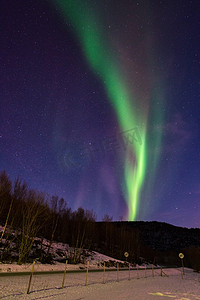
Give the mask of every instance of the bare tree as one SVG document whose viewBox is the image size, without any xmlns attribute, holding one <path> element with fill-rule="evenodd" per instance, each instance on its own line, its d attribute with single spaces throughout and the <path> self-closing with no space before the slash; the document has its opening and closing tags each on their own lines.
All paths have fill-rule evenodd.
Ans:
<svg viewBox="0 0 200 300">
<path fill-rule="evenodd" d="M 109 214 L 105 214 L 102 219 L 103 222 L 112 222 L 113 221 L 113 217 L 108 215 Z"/>
<path fill-rule="evenodd" d="M 6 217 L 3 231 L 1 235 L 0 242 L 2 241 L 4 235 L 8 222 L 12 207 L 13 201 L 13 199 L 11 193 L 12 187 L 12 183 L 9 178 L 5 171 L 2 171 L 0 175 L 0 216 L 3 220 L 4 215 L 3 212 L 5 209 Z"/>
<path fill-rule="evenodd" d="M 63 198 L 59 199 L 58 198 L 57 196 L 53 196 L 51 199 L 51 206 L 50 204 L 51 211 L 51 215 L 50 217 L 52 225 L 51 228 L 51 235 L 49 244 L 47 252 L 47 256 L 49 255 L 50 249 L 52 245 L 52 243 L 54 239 L 55 234 L 58 224 L 59 218 L 64 210 L 65 208 L 65 202 Z"/>
<path fill-rule="evenodd" d="M 19 255 L 18 264 L 20 264 L 25 261 L 28 256 L 29 255 L 35 238 L 39 230 L 42 225 L 41 222 L 38 222 L 39 217 L 45 212 L 44 198 L 43 194 L 30 190 L 27 195 L 26 199 L 23 203 L 22 222 L 22 224 L 20 238 Z"/>
<path fill-rule="evenodd" d="M 16 229 L 21 228 L 22 224 L 23 216 L 24 202 L 26 202 L 27 201 L 28 189 L 26 182 L 22 182 L 22 180 L 18 178 L 17 178 L 14 183 L 13 194 L 12 193 L 13 199 L 13 209 L 11 214 L 11 218 L 13 221 L 13 225 Z"/>
</svg>

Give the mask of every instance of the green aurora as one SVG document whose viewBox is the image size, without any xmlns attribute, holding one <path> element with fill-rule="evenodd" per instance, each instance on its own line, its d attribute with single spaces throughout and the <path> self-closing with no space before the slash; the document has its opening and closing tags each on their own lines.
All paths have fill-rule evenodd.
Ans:
<svg viewBox="0 0 200 300">
<path fill-rule="evenodd" d="M 136 140 L 129 146 L 128 153 L 124 159 L 124 169 L 125 197 L 128 207 L 128 220 L 136 220 L 140 205 L 142 188 L 146 179 L 147 163 L 151 162 L 152 166 L 151 171 L 151 177 L 148 181 L 151 182 L 155 171 L 159 154 L 147 158 L 147 143 L 148 121 L 149 117 L 144 113 L 140 112 L 137 105 L 138 101 L 132 90 L 131 92 L 125 80 L 119 63 L 115 57 L 109 42 L 106 38 L 97 14 L 94 9 L 87 8 L 86 2 L 75 0 L 69 0 L 65 1 L 59 0 L 55 0 L 55 4 L 59 7 L 62 15 L 67 21 L 71 23 L 80 43 L 84 55 L 91 69 L 94 73 L 103 83 L 107 96 L 115 111 L 117 117 L 120 130 L 125 131 L 132 128 L 138 127 L 138 124 L 143 124 L 140 130 L 140 134 L 142 142 L 140 145 Z M 154 144 L 159 148 L 161 143 L 161 133 L 158 133 L 155 138 Z M 130 157 L 135 157 L 136 163 L 134 164 L 130 162 Z M 160 112 L 156 112 L 156 115 L 160 118 Z M 146 184 L 150 189 L 150 183 Z"/>
</svg>

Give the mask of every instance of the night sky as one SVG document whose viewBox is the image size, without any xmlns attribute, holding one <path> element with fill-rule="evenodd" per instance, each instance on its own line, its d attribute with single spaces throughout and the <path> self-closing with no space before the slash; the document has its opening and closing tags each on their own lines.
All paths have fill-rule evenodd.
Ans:
<svg viewBox="0 0 200 300">
<path fill-rule="evenodd" d="M 0 170 L 6 170 L 13 182 L 18 176 L 27 182 L 29 187 L 48 194 L 62 196 L 73 210 L 81 207 L 95 211 L 99 221 L 106 214 L 113 216 L 113 220 L 156 220 L 187 227 L 200 227 L 200 39 L 200 1 L 178 0 L 171 1 L 145 0 L 47 0 L 1 0 L 0 5 Z"/>
</svg>

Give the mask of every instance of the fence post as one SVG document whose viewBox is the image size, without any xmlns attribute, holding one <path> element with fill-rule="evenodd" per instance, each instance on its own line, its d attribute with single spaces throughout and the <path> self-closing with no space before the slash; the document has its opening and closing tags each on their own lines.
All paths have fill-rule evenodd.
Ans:
<svg viewBox="0 0 200 300">
<path fill-rule="evenodd" d="M 34 270 L 34 266 L 36 261 L 34 259 L 31 272 L 30 276 L 29 281 L 27 292 L 28 295 L 30 291 L 30 289 L 31 283 Z"/>
<path fill-rule="evenodd" d="M 138 263 L 137 266 L 137 279 L 139 279 L 138 267 Z"/>
<path fill-rule="evenodd" d="M 67 262 L 69 261 L 66 260 L 64 274 L 63 275 L 62 288 L 63 290 L 64 286 L 65 278 L 67 267 Z"/>
<path fill-rule="evenodd" d="M 117 282 L 119 282 L 119 263 L 117 263 Z"/>
<path fill-rule="evenodd" d="M 162 276 L 162 266 L 161 268 L 161 278 Z"/>
<path fill-rule="evenodd" d="M 104 262 L 103 275 L 103 285 L 105 282 L 105 262 Z"/>
<path fill-rule="evenodd" d="M 127 280 L 130 280 L 130 262 L 129 265 L 129 279 Z"/>
<path fill-rule="evenodd" d="M 152 277 L 154 277 L 154 267 L 152 263 Z"/>
<path fill-rule="evenodd" d="M 145 279 L 146 277 L 146 263 L 145 265 Z"/>
<path fill-rule="evenodd" d="M 87 266 L 86 275 L 85 286 L 87 286 L 88 275 L 89 261 L 87 261 Z"/>
</svg>

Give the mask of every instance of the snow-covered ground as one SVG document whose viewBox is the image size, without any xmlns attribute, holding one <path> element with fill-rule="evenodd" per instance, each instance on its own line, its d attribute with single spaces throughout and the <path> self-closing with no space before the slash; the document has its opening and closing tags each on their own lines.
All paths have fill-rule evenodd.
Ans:
<svg viewBox="0 0 200 300">
<path fill-rule="evenodd" d="M 105 283 L 103 284 L 103 272 L 89 272 L 87 286 L 85 286 L 86 272 L 82 273 L 66 273 L 64 289 L 61 289 L 63 274 L 41 275 L 34 275 L 32 281 L 30 292 L 30 294 L 26 294 L 29 278 L 29 276 L 10 276 L 0 277 L 0 299 L 56 299 L 61 300 L 65 299 L 78 300 L 102 300 L 104 299 L 109 300 L 128 299 L 138 300 L 165 299 L 188 300 L 195 300 L 200 299 L 200 275 L 189 269 L 185 269 L 185 274 L 182 280 L 180 270 L 176 269 L 164 269 L 164 271 L 168 276 L 160 277 L 160 270 L 156 270 L 153 278 L 151 270 L 147 270 L 145 278 L 145 270 L 143 269 L 138 272 L 135 270 L 131 270 L 131 277 L 129 281 L 129 271 L 123 271 L 119 272 L 119 281 L 117 281 L 117 271 L 106 271 L 104 278 Z"/>
<path fill-rule="evenodd" d="M 190 300 L 200 300 L 200 274 L 196 273 L 189 269 L 185 269 L 185 274 L 182 280 L 180 269 L 164 269 L 164 273 L 168 276 L 161 276 L 161 271 L 157 269 L 152 270 L 148 269 L 145 272 L 145 266 L 139 266 L 137 270 L 132 268 L 129 281 L 129 270 L 123 270 L 117 275 L 116 265 L 120 262 L 120 267 L 127 265 L 124 262 L 96 252 L 85 249 L 74 249 L 67 244 L 59 243 L 52 243 L 50 250 L 54 264 L 43 264 L 36 262 L 33 272 L 44 271 L 60 271 L 64 272 L 65 266 L 64 262 L 66 258 L 73 257 L 74 253 L 78 251 L 84 264 L 68 265 L 65 280 L 64 288 L 62 289 L 63 274 L 50 274 L 46 275 L 42 274 L 34 273 L 32 280 L 29 294 L 27 295 L 27 291 L 29 279 L 28 275 L 13 276 L 13 272 L 31 272 L 32 264 L 17 265 L 17 263 L 7 264 L 0 263 L 0 293 L 0 299 L 20 299 L 56 299 L 61 300 L 65 299 L 78 300 L 103 300 L 128 299 L 139 300 L 163 299 Z M 106 272 L 89 272 L 86 287 L 86 263 L 89 262 L 89 270 L 99 270 L 103 271 L 103 265 L 106 261 Z M 42 238 L 42 247 L 46 253 L 50 242 Z M 36 238 L 35 249 L 41 246 L 41 239 Z M 72 270 L 82 270 L 83 272 L 79 273 L 77 272 L 71 273 Z M 2 239 L 2 244 L 6 243 L 6 239 Z M 16 245 L 12 244 L 13 250 Z M 114 267 L 112 272 L 110 266 Z M 13 230 L 12 234 L 16 233 Z"/>
</svg>

